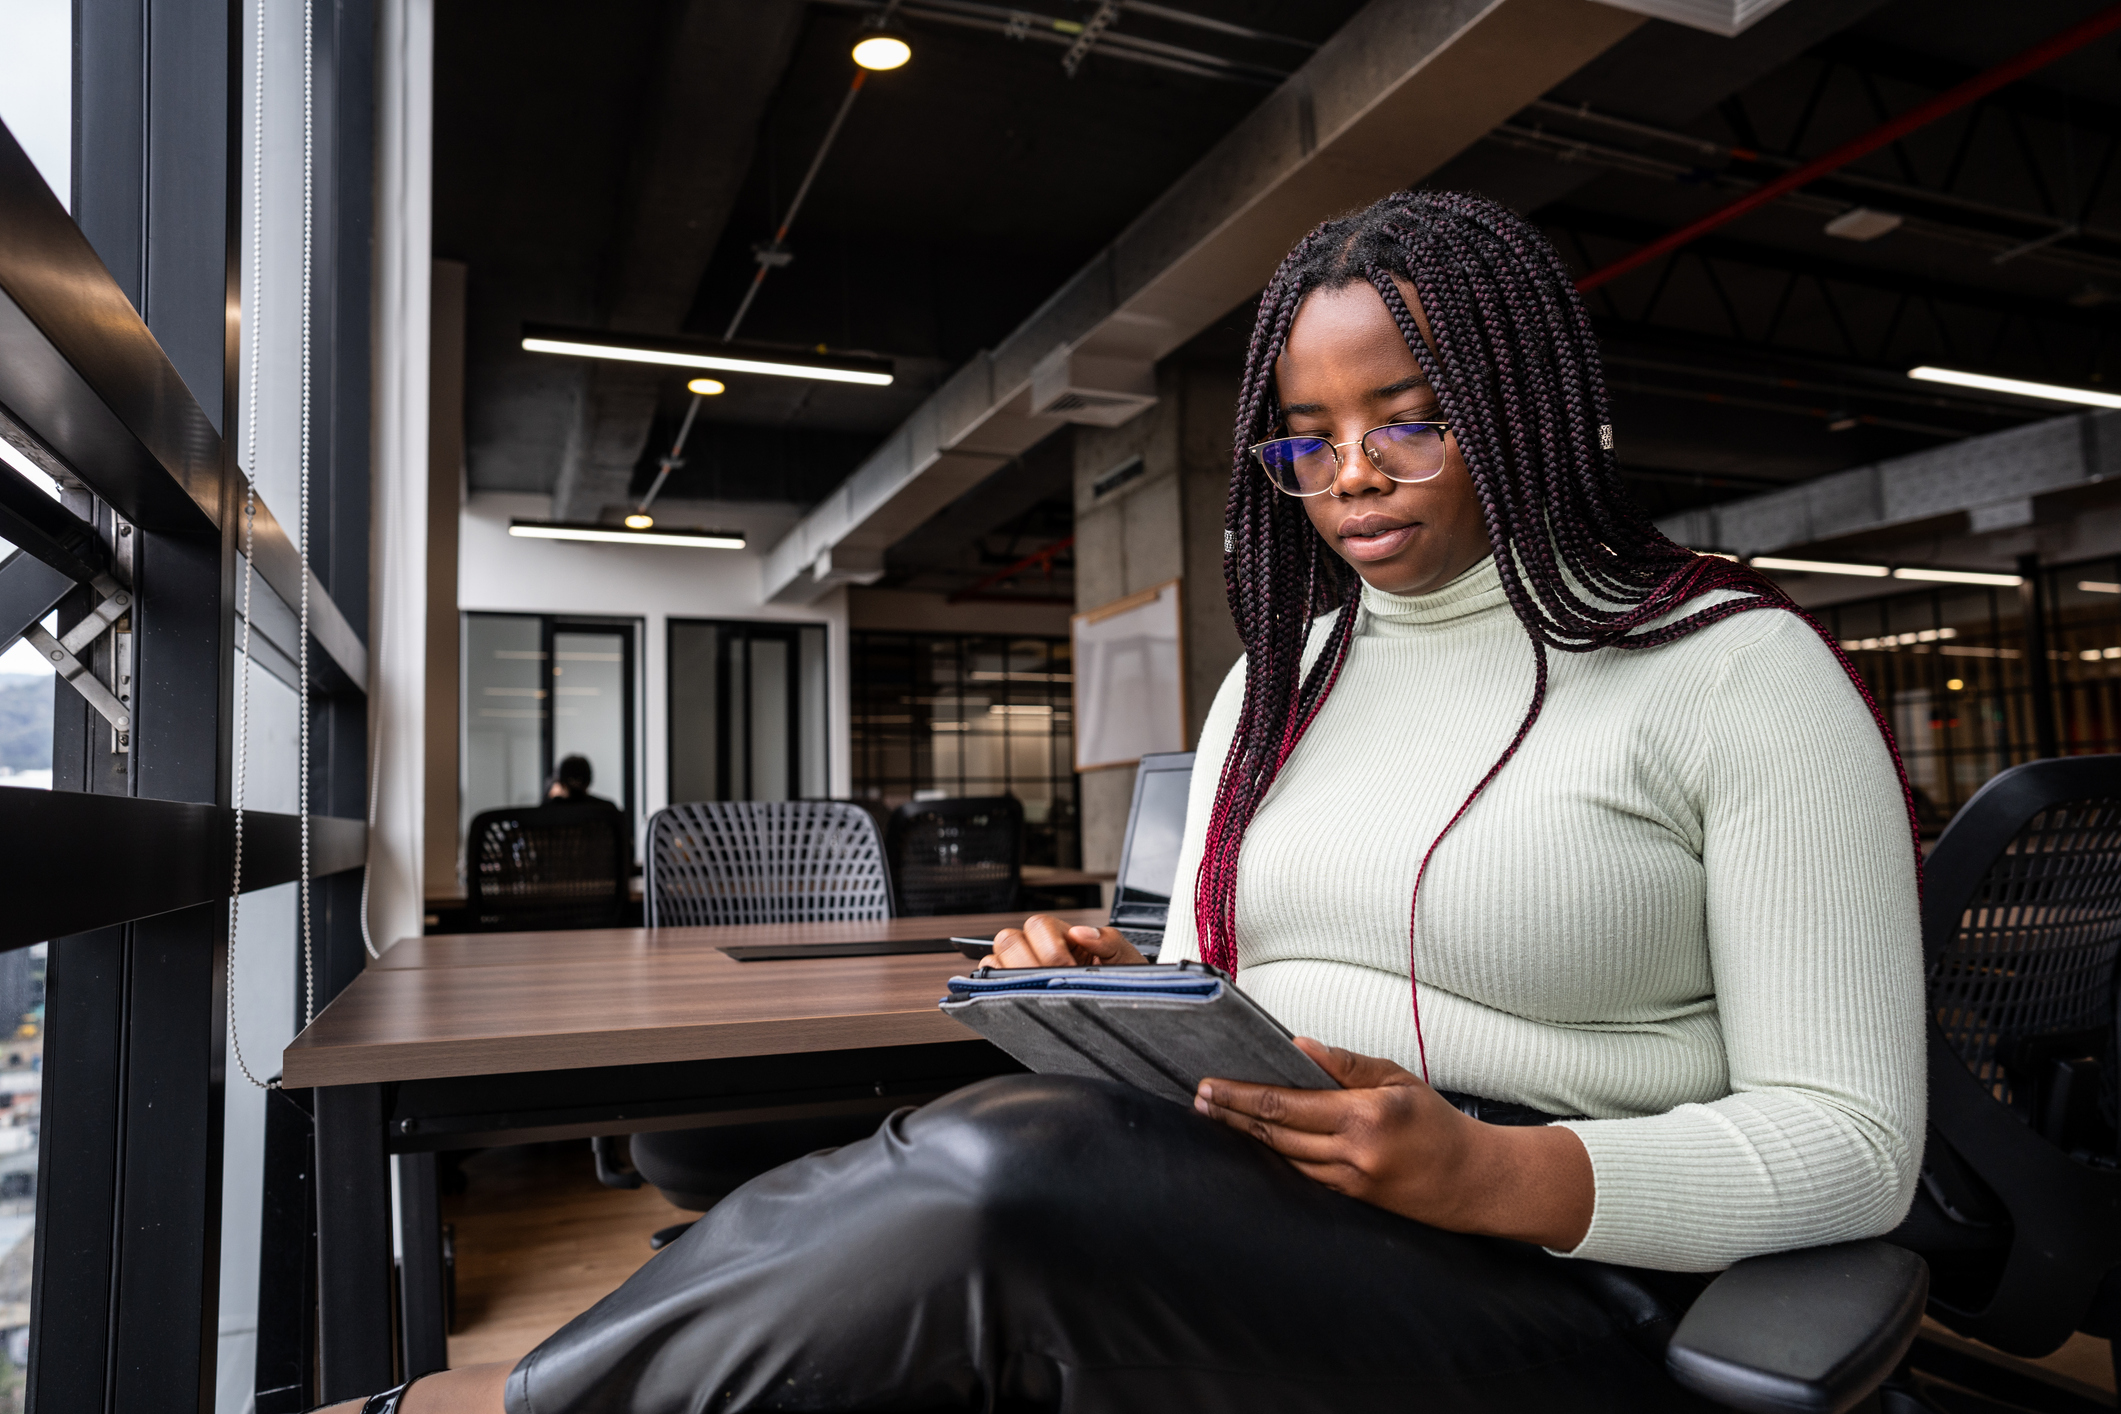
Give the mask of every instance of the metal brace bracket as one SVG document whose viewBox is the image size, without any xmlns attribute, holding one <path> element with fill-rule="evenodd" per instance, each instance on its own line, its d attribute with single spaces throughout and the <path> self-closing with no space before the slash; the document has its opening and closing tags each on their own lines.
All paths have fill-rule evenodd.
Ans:
<svg viewBox="0 0 2121 1414">
<path fill-rule="evenodd" d="M 100 681 L 76 655 L 130 610 L 132 595 L 108 574 L 101 574 L 91 584 L 100 597 L 96 607 L 62 637 L 56 638 L 40 625 L 32 625 L 22 637 L 51 663 L 57 675 L 75 689 L 121 736 L 130 735 L 130 702 L 122 700 Z"/>
</svg>

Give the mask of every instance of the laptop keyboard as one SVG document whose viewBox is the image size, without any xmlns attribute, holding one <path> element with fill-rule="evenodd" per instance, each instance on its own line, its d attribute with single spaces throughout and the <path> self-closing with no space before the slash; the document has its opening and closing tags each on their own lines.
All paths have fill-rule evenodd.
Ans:
<svg viewBox="0 0 2121 1414">
<path fill-rule="evenodd" d="M 1118 928 L 1120 934 L 1148 959 L 1154 960 L 1159 952 L 1163 938 L 1163 930 Z"/>
</svg>

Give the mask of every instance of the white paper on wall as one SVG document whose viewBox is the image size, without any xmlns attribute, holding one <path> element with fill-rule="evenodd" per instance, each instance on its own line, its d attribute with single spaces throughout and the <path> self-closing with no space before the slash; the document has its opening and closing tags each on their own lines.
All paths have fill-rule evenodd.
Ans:
<svg viewBox="0 0 2121 1414">
<path fill-rule="evenodd" d="M 1185 708 L 1182 683 L 1181 582 L 1175 580 L 1071 618 L 1074 670 L 1076 770 L 1135 764 L 1145 753 L 1185 750 Z"/>
</svg>

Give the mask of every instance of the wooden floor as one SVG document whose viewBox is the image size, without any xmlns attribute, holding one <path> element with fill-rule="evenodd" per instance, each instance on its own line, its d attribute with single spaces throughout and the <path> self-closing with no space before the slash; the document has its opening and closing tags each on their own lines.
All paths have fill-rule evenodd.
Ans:
<svg viewBox="0 0 2121 1414">
<path fill-rule="evenodd" d="M 597 1184 L 587 1139 L 482 1151 L 463 1162 L 466 1192 L 442 1198 L 443 1219 L 455 1229 L 456 1324 L 448 1344 L 452 1367 L 502 1360 L 514 1362 L 566 1322 L 611 1291 L 652 1256 L 647 1239 L 656 1230 L 697 1216 L 668 1204 L 653 1188 L 614 1191 Z"/>
<path fill-rule="evenodd" d="M 455 1228 L 457 1324 L 448 1344 L 452 1366 L 518 1359 L 555 1330 L 608 1293 L 649 1259 L 648 1236 L 658 1229 L 696 1216 L 669 1204 L 654 1189 L 611 1190 L 596 1183 L 587 1140 L 483 1151 L 464 1162 L 467 1191 L 443 1198 L 443 1218 Z M 1926 1320 L 1924 1337 L 1973 1352 L 2071 1392 L 2112 1405 L 2116 1390 L 2107 1342 L 2079 1334 L 2055 1354 L 2039 1362 L 2019 1361 L 1961 1339 Z"/>
</svg>

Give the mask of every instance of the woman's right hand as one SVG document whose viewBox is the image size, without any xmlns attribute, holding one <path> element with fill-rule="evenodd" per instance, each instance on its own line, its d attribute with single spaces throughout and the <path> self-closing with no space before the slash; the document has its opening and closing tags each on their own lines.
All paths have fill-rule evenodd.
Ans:
<svg viewBox="0 0 2121 1414">
<path fill-rule="evenodd" d="M 1065 924 L 1053 915 L 1039 914 L 1030 916 L 1022 927 L 1001 930 L 994 938 L 994 951 L 982 959 L 981 966 L 1004 968 L 1063 967 L 1069 966 L 1143 964 L 1147 960 L 1117 929 Z"/>
</svg>

